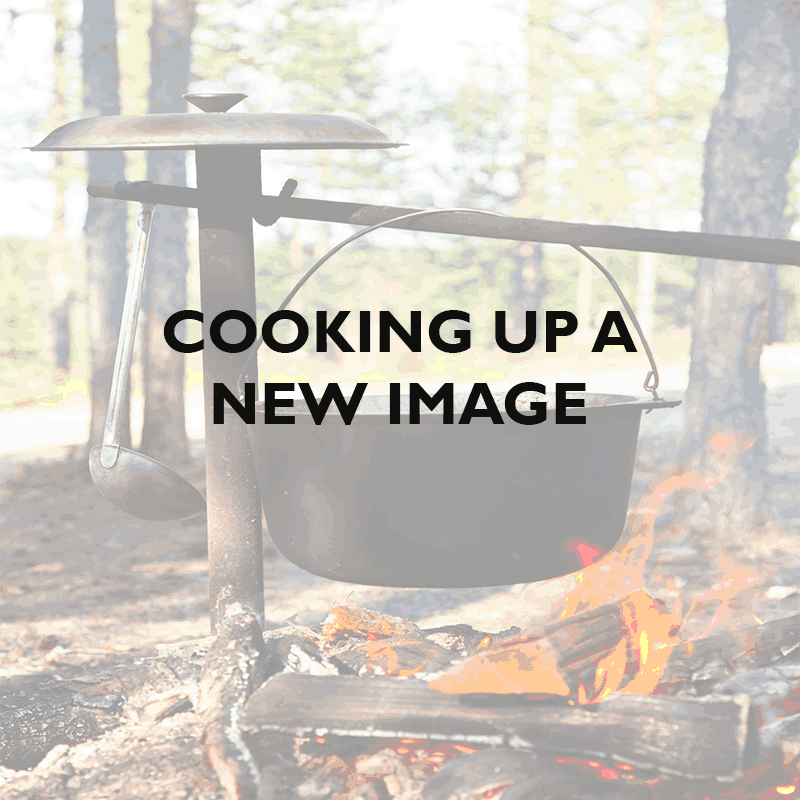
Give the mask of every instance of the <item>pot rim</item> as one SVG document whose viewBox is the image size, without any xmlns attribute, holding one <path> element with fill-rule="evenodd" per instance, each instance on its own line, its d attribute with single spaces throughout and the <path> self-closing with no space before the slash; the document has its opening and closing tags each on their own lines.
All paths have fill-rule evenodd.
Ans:
<svg viewBox="0 0 800 800">
<path fill-rule="evenodd" d="M 584 399 L 584 407 L 570 407 L 569 412 L 576 417 L 586 412 L 590 413 L 609 408 L 626 408 L 644 411 L 680 406 L 681 400 L 656 400 L 628 395 L 588 392 L 565 392 L 567 399 Z M 354 418 L 389 417 L 390 398 L 387 392 L 363 395 Z M 548 392 L 543 395 L 536 392 L 528 391 L 518 395 L 515 405 L 521 414 L 531 414 L 530 403 L 546 401 L 548 412 L 556 409 L 556 393 Z M 289 395 L 285 392 L 280 396 L 285 399 L 291 398 L 294 403 L 292 407 L 275 407 L 275 414 L 293 416 L 303 419 L 311 419 L 311 413 L 305 400 L 298 390 Z M 453 414 L 459 414 L 463 411 L 470 392 L 456 389 L 453 393 Z M 499 410 L 504 417 L 508 416 L 505 406 L 505 396 L 512 388 L 498 390 L 489 385 L 492 396 Z M 432 410 L 420 402 L 419 412 L 421 417 L 433 418 L 442 416 L 441 403 Z M 409 395 L 407 391 L 400 394 L 400 412 L 406 417 L 409 413 Z M 331 402 L 325 418 L 340 419 L 339 409 Z M 257 401 L 256 406 L 256 415 L 264 415 L 265 401 Z M 352 391 L 342 393 L 347 401 L 352 395 Z M 429 394 L 437 390 L 425 388 Z M 315 391 L 315 398 L 321 396 L 319 391 Z M 485 407 L 481 401 L 479 408 Z"/>
</svg>

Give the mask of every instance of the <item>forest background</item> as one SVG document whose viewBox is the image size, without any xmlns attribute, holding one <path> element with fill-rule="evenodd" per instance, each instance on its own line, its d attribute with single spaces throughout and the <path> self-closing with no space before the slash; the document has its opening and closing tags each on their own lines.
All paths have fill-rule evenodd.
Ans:
<svg viewBox="0 0 800 800">
<path fill-rule="evenodd" d="M 111 270 L 85 242 L 87 159 L 83 154 L 35 155 L 22 150 L 65 121 L 87 115 L 81 19 L 117 25 L 119 113 L 186 109 L 176 94 L 157 98 L 158 46 L 186 50 L 187 89 L 241 91 L 249 95 L 241 110 L 337 113 L 362 117 L 408 148 L 389 152 L 264 153 L 264 192 L 275 194 L 288 177 L 299 180 L 298 196 L 424 207 L 468 206 L 539 218 L 692 231 L 702 227 L 704 149 L 713 111 L 725 85 L 728 56 L 724 3 L 717 0 L 645 0 L 630 2 L 496 0 L 465 12 L 459 3 L 409 0 L 239 2 L 56 0 L 27 0 L 4 7 L 1 91 L 4 105 L 0 175 L 5 195 L 0 232 L 0 403 L 3 410 L 59 402 L 105 390 L 106 380 L 98 380 L 98 337 L 113 356 L 114 323 L 99 335 L 92 319 L 95 282 Z M 525 373 L 531 380 L 564 367 L 561 361 L 549 368 L 541 345 L 525 356 L 510 356 L 491 346 L 491 312 L 507 308 L 519 325 L 527 308 L 574 310 L 582 332 L 558 349 L 579 372 L 592 343 L 586 341 L 607 309 L 618 307 L 610 286 L 568 247 L 381 231 L 360 240 L 316 278 L 291 307 L 310 316 L 314 309 L 421 309 L 426 316 L 451 307 L 470 311 L 478 345 L 468 353 L 314 355 L 308 347 L 295 356 L 261 356 L 261 379 L 298 381 L 507 380 Z M 176 362 L 165 350 L 159 323 L 166 305 L 199 308 L 195 217 L 161 210 L 156 222 L 155 260 L 175 268 L 165 294 L 163 268 L 153 267 L 152 290 L 143 307 L 132 391 L 153 396 L 131 436 L 158 458 L 178 463 L 186 456 L 182 394 L 164 389 L 169 383 L 197 386 L 201 373 L 200 355 Z M 661 358 L 685 360 L 689 351 L 698 277 L 697 259 L 625 252 L 597 251 L 630 297 Z M 277 305 L 303 269 L 349 232 L 332 226 L 283 220 L 257 232 L 259 320 Z M 767 343 L 800 343 L 797 268 L 772 269 Z M 92 176 L 193 184 L 192 158 L 156 167 L 143 153 L 126 152 L 121 173 Z M 800 165 L 792 164 L 783 234 L 797 239 Z M 607 353 L 602 365 L 630 369 L 638 356 Z M 103 415 L 102 402 L 92 397 L 94 438 Z M 136 215 L 127 210 L 128 244 Z M 174 293 L 187 272 L 186 296 Z"/>
</svg>

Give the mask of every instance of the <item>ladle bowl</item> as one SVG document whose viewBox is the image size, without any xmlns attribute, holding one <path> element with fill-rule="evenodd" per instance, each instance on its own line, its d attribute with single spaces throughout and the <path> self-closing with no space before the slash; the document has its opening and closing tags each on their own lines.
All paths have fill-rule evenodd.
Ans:
<svg viewBox="0 0 800 800">
<path fill-rule="evenodd" d="M 140 453 L 120 447 L 116 463 L 110 468 L 103 466 L 101 461 L 102 445 L 91 449 L 89 460 L 90 473 L 96 487 L 102 496 L 122 511 L 142 519 L 154 521 L 163 521 L 183 519 L 205 512 L 207 503 L 198 490 L 172 469 Z"/>
<path fill-rule="evenodd" d="M 138 518 L 155 521 L 177 520 L 193 516 L 206 510 L 206 501 L 197 490 L 175 471 L 147 456 L 120 446 L 123 399 L 126 393 L 132 359 L 137 320 L 140 309 L 150 233 L 155 205 L 142 203 L 133 244 L 131 263 L 123 306 L 122 319 L 114 367 L 102 444 L 91 449 L 89 459 L 90 473 L 96 487 L 102 496 L 118 508 Z"/>
</svg>

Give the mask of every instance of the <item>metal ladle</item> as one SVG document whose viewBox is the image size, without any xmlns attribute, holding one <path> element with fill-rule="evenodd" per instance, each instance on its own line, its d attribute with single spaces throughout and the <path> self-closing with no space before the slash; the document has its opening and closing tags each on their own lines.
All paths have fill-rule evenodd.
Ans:
<svg viewBox="0 0 800 800">
<path fill-rule="evenodd" d="M 142 203 L 139 212 L 123 309 L 121 327 L 114 368 L 102 444 L 91 449 L 89 457 L 90 472 L 95 486 L 103 497 L 125 512 L 141 519 L 160 521 L 183 519 L 206 511 L 206 502 L 200 492 L 175 471 L 147 456 L 120 446 L 120 435 L 122 408 L 127 389 L 137 323 L 141 302 L 150 234 L 155 205 Z"/>
</svg>

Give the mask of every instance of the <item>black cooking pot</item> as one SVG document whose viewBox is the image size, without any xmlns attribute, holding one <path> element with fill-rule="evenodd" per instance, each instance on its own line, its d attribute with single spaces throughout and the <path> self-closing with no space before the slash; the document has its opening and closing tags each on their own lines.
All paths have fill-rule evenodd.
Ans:
<svg viewBox="0 0 800 800">
<path fill-rule="evenodd" d="M 332 405 L 320 426 L 315 424 L 303 400 L 294 401 L 294 425 L 263 424 L 263 404 L 256 417 L 257 461 L 266 518 L 273 543 L 289 560 L 307 571 L 326 578 L 363 584 L 404 587 L 471 587 L 531 582 L 566 574 L 581 568 L 572 545 L 583 540 L 606 551 L 617 544 L 625 524 L 641 411 L 676 406 L 679 401 L 641 401 L 632 397 L 596 394 L 568 394 L 585 399 L 585 409 L 570 409 L 570 416 L 585 415 L 586 424 L 555 424 L 552 397 L 548 397 L 548 419 L 537 425 L 521 425 L 507 418 L 502 393 L 496 395 L 505 425 L 480 417 L 467 425 L 443 424 L 441 410 L 421 409 L 420 424 L 408 425 L 408 398 L 404 398 L 402 423 L 389 424 L 389 396 L 364 396 L 352 424 L 346 426 Z M 529 414 L 531 401 L 541 401 L 543 396 L 529 393 L 518 396 L 517 409 Z M 455 397 L 456 420 L 467 394 Z"/>
</svg>

